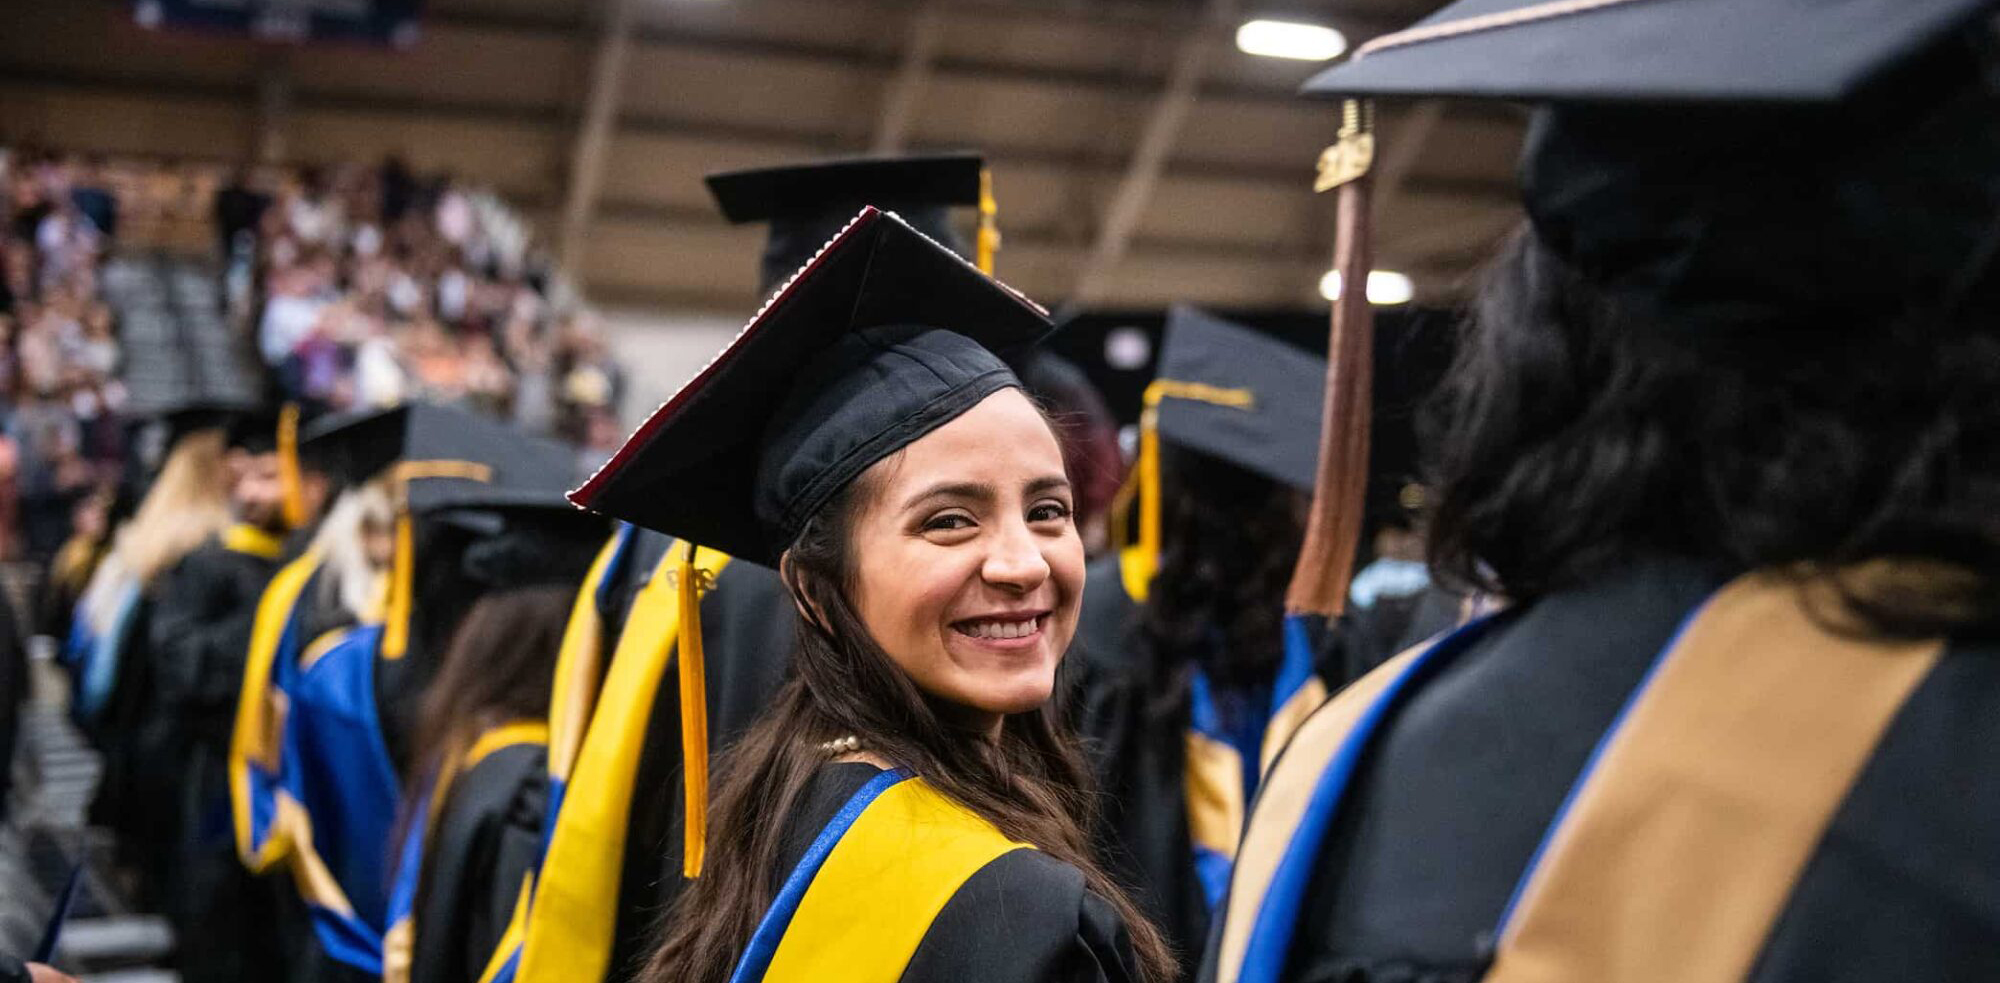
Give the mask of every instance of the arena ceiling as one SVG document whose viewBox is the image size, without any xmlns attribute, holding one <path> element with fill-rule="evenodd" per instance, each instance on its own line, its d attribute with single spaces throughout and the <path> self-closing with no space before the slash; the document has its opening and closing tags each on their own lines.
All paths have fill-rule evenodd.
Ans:
<svg viewBox="0 0 2000 983">
<path fill-rule="evenodd" d="M 408 50 L 286 46 L 141 30 L 117 0 L 14 4 L 0 42 L 0 139 L 111 153 L 228 160 L 263 151 L 300 161 L 367 159 L 391 153 L 492 185 L 535 218 L 595 299 L 679 308 L 740 310 L 752 300 L 757 234 L 720 221 L 699 182 L 705 172 L 827 154 L 976 147 L 992 159 L 1005 239 L 1000 274 L 1036 298 L 1106 308 L 1156 308 L 1178 300 L 1233 310 L 1320 307 L 1317 284 L 1331 257 L 1332 200 L 1311 193 L 1314 160 L 1337 128 L 1336 109 L 1292 94 L 1317 65 L 1243 55 L 1233 44 L 1236 25 L 1268 15 L 1335 25 L 1356 45 L 1439 7 L 1435 0 L 428 0 L 421 42 Z M 1378 265 L 1411 274 L 1423 300 L 1446 300 L 1519 216 L 1511 179 L 1523 116 L 1512 107 L 1421 103 L 1383 107 Z"/>
</svg>

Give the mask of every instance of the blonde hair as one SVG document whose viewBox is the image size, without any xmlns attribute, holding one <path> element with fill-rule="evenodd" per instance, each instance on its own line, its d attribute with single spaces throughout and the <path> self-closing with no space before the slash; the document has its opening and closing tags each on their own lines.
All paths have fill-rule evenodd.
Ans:
<svg viewBox="0 0 2000 983">
<path fill-rule="evenodd" d="M 151 588 L 158 577 L 232 522 L 225 436 L 219 428 L 194 432 L 175 443 L 160 472 L 133 516 L 118 528 L 109 553 L 93 575 L 82 600 L 85 622 L 98 634 L 110 630 L 117 613 L 120 588 L 133 581 L 143 590 Z"/>
<path fill-rule="evenodd" d="M 364 530 L 371 523 L 389 528 L 395 520 L 394 507 L 386 479 L 376 479 L 342 493 L 329 509 L 313 539 L 313 546 L 324 558 L 322 568 L 328 575 L 322 579 L 322 600 L 335 602 L 355 618 L 364 620 L 370 617 L 382 592 L 386 570 L 373 564 L 366 553 Z"/>
</svg>

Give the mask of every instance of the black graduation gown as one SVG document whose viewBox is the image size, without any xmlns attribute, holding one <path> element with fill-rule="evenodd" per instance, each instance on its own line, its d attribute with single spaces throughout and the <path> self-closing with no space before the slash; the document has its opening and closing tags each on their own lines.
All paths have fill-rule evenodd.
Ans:
<svg viewBox="0 0 2000 983">
<path fill-rule="evenodd" d="M 1190 721 L 1186 701 L 1170 702 L 1158 696 L 1156 653 L 1138 627 L 1140 606 L 1126 593 L 1115 554 L 1090 564 L 1077 633 L 1068 655 L 1076 680 L 1071 709 L 1074 726 L 1091 761 L 1101 793 L 1093 841 L 1101 861 L 1130 890 L 1135 903 L 1164 933 L 1188 970 L 1198 963 L 1209 920 L 1206 901 L 1195 873 L 1185 791 L 1186 734 Z"/>
<path fill-rule="evenodd" d="M 159 752 L 175 762 L 180 781 L 177 809 L 155 820 L 171 823 L 174 848 L 166 894 L 179 941 L 178 970 L 191 983 L 270 977 L 283 963 L 271 918 L 278 884 L 249 876 L 236 859 L 231 827 L 228 758 L 231 733 L 254 617 L 263 590 L 282 559 L 228 548 L 218 538 L 193 551 L 162 578 L 152 612 L 149 650 L 155 707 L 148 719 Z"/>
<path fill-rule="evenodd" d="M 1360 983 L 1471 983 L 1484 975 L 1493 952 L 1493 931 L 1546 829 L 1594 748 L 1686 614 L 1725 579 L 1689 565 L 1652 560 L 1592 586 L 1545 598 L 1482 638 L 1400 706 L 1362 760 L 1313 870 L 1284 980 Z M 1748 982 L 2000 979 L 2000 845 L 1990 834 L 1993 815 L 2000 814 L 2000 772 L 1993 767 L 1993 750 L 2000 747 L 2000 645 L 1955 642 L 1902 708 L 1834 815 L 1747 978 Z"/>
<path fill-rule="evenodd" d="M 685 800 L 682 783 L 679 692 L 671 666 L 656 693 L 635 779 L 620 886 L 620 899 L 608 980 L 629 980 L 650 955 L 657 920 L 671 905 L 684 883 L 682 875 Z M 795 609 L 775 571 L 737 559 L 723 570 L 701 604 L 706 673 L 711 772 L 715 758 L 734 744 L 770 703 L 788 675 L 795 628 Z M 642 571 L 637 586 L 643 584 L 672 540 L 643 532 L 631 570 Z M 619 625 L 639 587 L 626 594 Z"/>
<path fill-rule="evenodd" d="M 938 913 L 900 977 L 901 983 L 1107 983 L 1136 979 L 1136 962 L 1125 927 L 1109 904 L 1085 887 L 1081 871 L 1038 850 L 1019 849 L 1000 855 L 968 879 Z M 810 844 L 851 796 L 881 771 L 865 763 L 830 764 L 815 775 L 794 812 L 786 818 L 781 864 L 772 872 L 774 893 L 807 851 Z"/>
<path fill-rule="evenodd" d="M 547 798 L 546 747 L 523 744 L 497 749 L 454 779 L 426 846 L 414 913 L 414 941 L 410 983 L 476 983 L 509 924 L 524 876 L 538 858 Z"/>
<path fill-rule="evenodd" d="M 1187 805 L 1187 736 L 1192 717 L 1185 674 L 1163 664 L 1139 625 L 1141 606 L 1126 593 L 1116 555 L 1098 559 L 1089 567 L 1077 634 L 1067 658 L 1074 680 L 1068 702 L 1070 720 L 1092 764 L 1101 794 L 1093 841 L 1099 857 L 1130 891 L 1143 913 L 1162 929 L 1180 960 L 1184 975 L 1191 975 L 1202 959 L 1212 915 L 1197 873 Z M 1345 681 L 1347 667 L 1367 661 L 1347 622 L 1328 623 L 1316 618 L 1310 620 L 1315 673 L 1332 688 Z"/>
</svg>

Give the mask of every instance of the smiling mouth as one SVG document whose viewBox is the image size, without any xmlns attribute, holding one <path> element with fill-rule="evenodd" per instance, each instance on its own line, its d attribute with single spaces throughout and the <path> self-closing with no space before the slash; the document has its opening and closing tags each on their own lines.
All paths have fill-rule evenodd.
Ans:
<svg viewBox="0 0 2000 983">
<path fill-rule="evenodd" d="M 1018 617 L 970 619 L 953 623 L 951 627 L 958 633 L 967 637 L 984 641 L 1011 641 L 1032 637 L 1040 633 L 1048 616 L 1047 614 Z"/>
</svg>

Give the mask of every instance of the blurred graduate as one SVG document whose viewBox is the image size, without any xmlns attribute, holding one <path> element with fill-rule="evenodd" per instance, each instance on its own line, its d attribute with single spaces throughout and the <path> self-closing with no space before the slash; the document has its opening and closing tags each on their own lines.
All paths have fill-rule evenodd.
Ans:
<svg viewBox="0 0 2000 983">
<path fill-rule="evenodd" d="M 1187 970 L 1196 965 L 1262 770 L 1300 720 L 1326 698 L 1317 633 L 1285 618 L 1285 593 L 1297 559 L 1315 473 L 1326 363 L 1281 341 L 1195 310 L 1179 306 L 1170 312 L 1155 380 L 1145 391 L 1139 453 L 1117 521 L 1138 530 L 1127 546 L 1092 564 L 1074 656 L 1082 666 L 1081 694 L 1074 712 L 1107 796 L 1097 840 L 1104 855 L 1131 883 L 1142 906 L 1166 929 Z"/>
<path fill-rule="evenodd" d="M 260 603 L 230 752 L 233 814 L 239 855 L 253 872 L 289 872 L 314 930 L 292 968 L 295 978 L 374 978 L 383 973 L 384 938 L 390 926 L 392 837 L 406 777 L 413 773 L 417 708 L 461 619 L 476 599 L 495 585 L 481 578 L 480 547 L 527 533 L 520 524 L 536 525 L 535 510 L 510 507 L 515 501 L 548 503 L 572 473 L 573 453 L 561 446 L 527 437 L 484 417 L 428 404 L 320 421 L 307 436 L 304 452 L 360 492 L 337 503 L 315 543 L 325 543 L 334 518 L 344 519 L 338 540 L 366 552 L 366 499 L 386 493 L 392 509 L 386 573 L 355 623 L 304 639 L 323 603 L 313 596 L 313 579 L 334 566 L 318 544 L 278 575 Z M 343 518 L 343 503 L 354 503 L 358 521 Z M 570 522 L 569 512 L 544 508 Z"/>
</svg>

